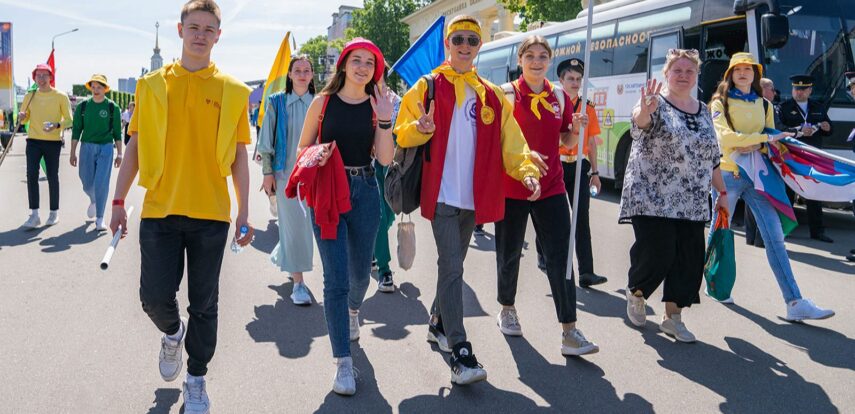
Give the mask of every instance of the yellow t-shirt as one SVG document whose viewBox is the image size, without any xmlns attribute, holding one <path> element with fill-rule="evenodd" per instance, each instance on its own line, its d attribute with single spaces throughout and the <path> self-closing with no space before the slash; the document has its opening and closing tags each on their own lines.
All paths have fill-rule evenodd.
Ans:
<svg viewBox="0 0 855 414">
<path fill-rule="evenodd" d="M 167 88 L 168 112 L 165 154 L 163 173 L 157 185 L 146 192 L 141 218 L 161 218 L 171 215 L 180 215 L 194 218 L 230 222 L 230 200 L 226 178 L 221 175 L 216 154 L 217 138 L 224 83 L 224 79 L 212 62 L 208 68 L 191 73 L 179 65 L 174 65 L 165 75 Z M 237 143 L 250 144 L 249 122 L 246 116 L 241 116 L 236 131 Z M 134 113 L 128 128 L 129 133 L 138 131 L 137 116 L 145 105 L 139 105 Z"/>
<path fill-rule="evenodd" d="M 72 126 L 72 116 L 68 95 L 55 89 L 48 92 L 35 91 L 26 94 L 21 107 L 26 109 L 27 121 L 29 121 L 28 138 L 33 139 L 51 141 L 61 141 L 61 130 Z M 62 127 L 53 130 L 49 132 L 45 132 L 43 128 L 45 122 L 60 123 Z"/>
</svg>

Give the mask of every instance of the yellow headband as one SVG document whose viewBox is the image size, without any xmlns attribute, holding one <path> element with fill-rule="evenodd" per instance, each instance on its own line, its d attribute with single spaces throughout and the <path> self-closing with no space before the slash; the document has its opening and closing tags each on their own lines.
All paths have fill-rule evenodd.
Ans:
<svg viewBox="0 0 855 414">
<path fill-rule="evenodd" d="M 447 31 L 446 38 L 455 32 L 460 31 L 472 31 L 476 33 L 481 38 L 481 27 L 476 23 L 467 20 L 463 20 L 454 23 L 448 26 Z"/>
</svg>

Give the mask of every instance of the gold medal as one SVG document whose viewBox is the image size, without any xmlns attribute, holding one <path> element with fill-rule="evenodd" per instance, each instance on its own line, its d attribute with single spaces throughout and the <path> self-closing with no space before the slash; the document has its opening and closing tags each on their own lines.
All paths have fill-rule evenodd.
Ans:
<svg viewBox="0 0 855 414">
<path fill-rule="evenodd" d="M 492 108 L 488 106 L 484 105 L 481 110 L 481 114 L 480 114 L 482 122 L 486 125 L 490 125 L 494 122 L 495 118 L 495 114 Z"/>
</svg>

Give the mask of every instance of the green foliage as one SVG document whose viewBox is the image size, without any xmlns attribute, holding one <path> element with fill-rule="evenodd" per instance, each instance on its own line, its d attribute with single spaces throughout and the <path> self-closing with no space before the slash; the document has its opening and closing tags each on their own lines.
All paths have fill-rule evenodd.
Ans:
<svg viewBox="0 0 855 414">
<path fill-rule="evenodd" d="M 327 55 L 327 50 L 331 44 L 341 50 L 341 46 L 337 46 L 339 41 L 329 42 L 326 35 L 321 35 L 310 39 L 301 45 L 299 49 L 299 53 L 308 55 L 312 65 L 315 76 L 316 85 L 319 90 L 323 88 L 323 85 L 320 81 L 320 74 L 324 73 L 324 66 L 321 60 L 323 58 Z"/>
<path fill-rule="evenodd" d="M 105 96 L 116 103 L 122 109 L 126 108 L 127 104 L 134 99 L 134 95 L 126 92 L 122 92 L 114 90 L 110 90 Z M 82 84 L 77 84 L 72 86 L 72 95 L 79 97 L 87 97 L 91 96 L 91 92 Z M 78 100 L 79 103 L 81 100 Z"/>
<path fill-rule="evenodd" d="M 526 31 L 529 24 L 539 21 L 546 21 L 561 22 L 574 19 L 578 13 L 583 9 L 579 0 L 498 0 L 509 10 L 519 14 L 522 19 L 520 26 L 520 31 Z"/>
<path fill-rule="evenodd" d="M 350 38 L 359 36 L 372 40 L 382 51 L 386 60 L 390 65 L 395 63 L 410 46 L 409 37 L 409 27 L 400 20 L 404 18 L 430 2 L 425 0 L 365 0 L 364 8 L 355 11 L 353 15 L 352 27 L 347 30 L 346 37 Z M 388 82 L 389 86 L 394 89 L 400 89 L 400 80 L 394 73 Z"/>
</svg>

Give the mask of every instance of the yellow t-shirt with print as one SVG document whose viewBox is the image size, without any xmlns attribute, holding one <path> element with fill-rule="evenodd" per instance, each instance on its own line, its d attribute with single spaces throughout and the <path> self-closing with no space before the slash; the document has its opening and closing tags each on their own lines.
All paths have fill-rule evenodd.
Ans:
<svg viewBox="0 0 855 414">
<path fill-rule="evenodd" d="M 146 192 L 141 218 L 161 218 L 171 215 L 179 215 L 194 218 L 230 222 L 230 209 L 231 205 L 226 178 L 220 173 L 216 152 L 222 95 L 225 80 L 212 62 L 209 67 L 195 72 L 189 72 L 178 64 L 174 65 L 165 74 L 168 104 L 168 115 L 163 173 L 157 185 Z M 236 131 L 237 143 L 250 144 L 249 122 L 246 116 L 241 116 Z M 129 133 L 138 132 L 137 116 L 145 105 L 138 105 L 129 125 Z"/>
<path fill-rule="evenodd" d="M 27 138 L 32 139 L 50 141 L 61 141 L 61 131 L 72 126 L 72 117 L 71 108 L 68 96 L 66 94 L 55 89 L 48 92 L 36 91 L 27 93 L 24 98 L 21 107 L 25 109 L 26 121 L 30 122 L 28 130 Z M 44 132 L 44 122 L 61 123 L 61 127 L 48 132 Z"/>
</svg>

